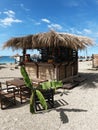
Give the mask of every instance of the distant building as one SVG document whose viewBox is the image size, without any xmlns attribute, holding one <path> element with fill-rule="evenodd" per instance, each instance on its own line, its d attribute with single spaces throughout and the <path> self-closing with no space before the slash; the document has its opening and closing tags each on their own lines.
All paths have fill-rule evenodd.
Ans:
<svg viewBox="0 0 98 130">
<path fill-rule="evenodd" d="M 93 54 L 92 57 L 92 67 L 98 67 L 98 54 Z"/>
</svg>

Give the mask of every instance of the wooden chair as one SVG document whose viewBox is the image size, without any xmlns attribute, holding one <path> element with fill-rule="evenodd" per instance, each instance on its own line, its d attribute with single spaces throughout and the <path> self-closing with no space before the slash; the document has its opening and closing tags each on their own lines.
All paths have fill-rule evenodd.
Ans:
<svg viewBox="0 0 98 130">
<path fill-rule="evenodd" d="M 27 100 L 29 97 L 30 99 L 31 91 L 27 86 L 26 88 L 26 86 L 23 79 L 18 79 L 17 77 L 17 79 L 6 81 L 7 91 L 10 92 L 12 87 L 13 86 L 15 90 L 15 96 L 19 98 L 20 98 L 20 100 L 21 104 Z M 9 89 L 10 87 L 10 91 Z"/>
<path fill-rule="evenodd" d="M 46 90 L 41 89 L 40 91 L 43 95 L 47 103 L 48 107 L 49 108 L 53 108 L 54 106 L 54 89 L 50 89 Z M 42 108 L 39 100 L 36 94 L 35 95 L 35 99 L 34 97 L 35 101 L 35 111 L 39 111 L 44 109 Z"/>
<path fill-rule="evenodd" d="M 12 90 L 13 89 L 13 91 L 7 91 L 7 88 L 2 88 L 1 81 L 0 83 L 0 99 L 1 109 L 3 109 L 7 108 L 11 105 L 16 105 L 15 92 L 14 88 L 10 88 L 8 88 Z"/>
<path fill-rule="evenodd" d="M 22 86 L 19 91 L 20 91 L 20 94 L 21 104 L 29 99 L 30 99 L 31 93 L 31 92 L 30 88 L 26 87 L 27 86 Z"/>
<path fill-rule="evenodd" d="M 46 82 L 41 83 L 41 84 L 38 90 L 40 90 L 40 91 L 43 95 L 47 103 L 48 107 L 49 107 L 53 108 L 54 106 L 54 95 L 55 89 L 53 88 L 51 88 L 51 82 L 48 81 Z M 40 105 L 39 106 L 40 103 L 38 98 L 36 94 L 35 95 L 35 107 L 36 111 L 41 110 L 41 107 L 39 107 Z"/>
</svg>

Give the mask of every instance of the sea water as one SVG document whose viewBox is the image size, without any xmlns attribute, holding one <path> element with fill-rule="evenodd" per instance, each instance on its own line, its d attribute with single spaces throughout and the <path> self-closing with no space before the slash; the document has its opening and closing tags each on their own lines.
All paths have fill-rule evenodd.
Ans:
<svg viewBox="0 0 98 130">
<path fill-rule="evenodd" d="M 11 63 L 15 63 L 15 59 L 13 57 L 9 56 L 4 56 L 0 57 L 0 64 Z"/>
</svg>

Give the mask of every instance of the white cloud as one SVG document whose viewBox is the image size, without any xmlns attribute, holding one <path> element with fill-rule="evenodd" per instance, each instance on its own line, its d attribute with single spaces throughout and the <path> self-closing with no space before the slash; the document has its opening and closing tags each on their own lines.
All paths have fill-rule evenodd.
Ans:
<svg viewBox="0 0 98 130">
<path fill-rule="evenodd" d="M 0 19 L 0 26 L 4 27 L 11 26 L 13 22 L 14 23 L 21 23 L 22 21 L 22 20 L 15 18 L 15 12 L 11 10 L 9 10 L 2 13 L 7 15 L 8 16 L 2 19 Z"/>
<path fill-rule="evenodd" d="M 68 31 L 70 33 L 81 35 L 85 35 L 89 36 L 93 34 L 93 32 L 91 28 L 90 29 L 84 28 L 85 29 L 80 29 L 72 27 L 73 28 L 69 28 Z"/>
<path fill-rule="evenodd" d="M 68 5 L 72 6 L 76 6 L 75 7 L 79 6 L 79 3 L 75 1 L 73 1 Z"/>
<path fill-rule="evenodd" d="M 81 31 L 76 28 L 72 27 L 67 30 L 69 33 L 75 34 L 82 35 L 82 31 Z"/>
<path fill-rule="evenodd" d="M 29 9 L 24 6 L 25 5 L 21 3 L 20 5 L 22 9 L 24 9 L 26 11 L 30 11 L 30 9 Z"/>
<path fill-rule="evenodd" d="M 95 4 L 98 4 L 98 0 L 94 1 L 97 3 Z"/>
<path fill-rule="evenodd" d="M 84 29 L 83 32 L 87 34 L 91 34 L 93 32 L 89 29 Z"/>
<path fill-rule="evenodd" d="M 32 21 L 34 25 L 40 25 L 42 23 L 35 20 L 36 19 L 31 19 L 31 21 Z"/>
<path fill-rule="evenodd" d="M 36 22 L 35 25 L 40 25 L 41 23 L 40 22 Z"/>
<path fill-rule="evenodd" d="M 72 7 L 76 7 L 80 5 L 79 2 L 80 1 L 74 0 L 69 0 L 71 1 L 64 2 L 63 5 L 66 6 Z"/>
<path fill-rule="evenodd" d="M 6 14 L 8 17 L 14 17 L 15 16 L 15 12 L 11 10 L 9 10 L 2 13 Z"/>
<path fill-rule="evenodd" d="M 62 28 L 62 26 L 58 24 L 52 24 L 48 25 L 48 28 L 55 30 L 61 30 Z"/>
<path fill-rule="evenodd" d="M 79 0 L 69 0 L 69 1 L 64 3 L 65 6 L 74 7 L 86 6 L 87 5 L 87 1 Z"/>
<path fill-rule="evenodd" d="M 14 19 L 10 17 L 6 17 L 8 18 L 2 19 L 1 18 L 0 23 L 5 26 L 11 26 L 12 23 L 18 23 L 22 22 L 22 21 L 18 19 Z"/>
<path fill-rule="evenodd" d="M 50 23 L 50 21 L 48 19 L 44 18 L 45 19 L 41 19 L 41 21 L 48 23 Z"/>
<path fill-rule="evenodd" d="M 23 7 L 25 6 L 21 3 L 20 6 Z"/>
</svg>

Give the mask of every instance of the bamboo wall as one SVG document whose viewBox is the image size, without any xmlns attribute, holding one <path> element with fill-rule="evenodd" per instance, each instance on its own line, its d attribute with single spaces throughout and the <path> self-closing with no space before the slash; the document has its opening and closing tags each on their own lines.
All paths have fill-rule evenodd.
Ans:
<svg viewBox="0 0 98 130">
<path fill-rule="evenodd" d="M 53 65 L 51 64 L 39 64 L 39 77 L 37 78 L 48 80 L 46 79 L 51 79 L 51 80 L 55 78 L 55 69 Z"/>
<path fill-rule="evenodd" d="M 55 79 L 59 80 L 63 80 L 70 77 L 77 75 L 78 71 L 78 64 L 76 61 L 72 63 L 55 64 L 49 63 L 51 64 L 47 63 L 36 63 L 38 64 L 31 63 L 27 63 L 25 64 L 27 72 L 29 75 L 31 79 L 38 78 L 45 80 L 51 80 Z"/>
<path fill-rule="evenodd" d="M 30 77 L 30 79 L 37 78 L 37 65 L 34 63 L 30 64 L 32 63 L 29 63 L 25 65 L 26 69 L 27 72 Z"/>
</svg>

